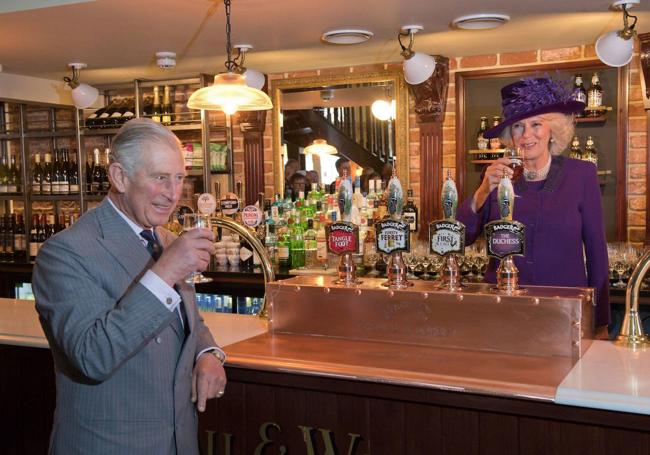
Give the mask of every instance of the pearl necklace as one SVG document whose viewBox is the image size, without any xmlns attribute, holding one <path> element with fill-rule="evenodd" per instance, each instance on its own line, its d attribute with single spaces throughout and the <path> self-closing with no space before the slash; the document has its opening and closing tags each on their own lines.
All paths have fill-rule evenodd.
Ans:
<svg viewBox="0 0 650 455">
<path fill-rule="evenodd" d="M 542 169 L 536 170 L 531 170 L 524 168 L 524 176 L 527 181 L 540 181 L 546 179 L 547 176 L 550 170 L 552 160 L 550 156 L 546 164 Z"/>
</svg>

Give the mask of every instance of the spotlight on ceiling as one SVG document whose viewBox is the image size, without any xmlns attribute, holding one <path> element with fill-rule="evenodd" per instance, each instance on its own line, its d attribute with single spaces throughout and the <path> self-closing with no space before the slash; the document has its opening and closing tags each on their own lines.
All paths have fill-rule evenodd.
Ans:
<svg viewBox="0 0 650 455">
<path fill-rule="evenodd" d="M 363 29 L 338 29 L 327 31 L 321 35 L 321 40 L 331 44 L 346 45 L 350 45 L 363 43 L 371 39 L 375 35 L 371 32 Z"/>
<path fill-rule="evenodd" d="M 404 57 L 403 68 L 404 76 L 405 80 L 408 84 L 415 85 L 425 82 L 433 73 L 435 69 L 435 60 L 432 56 L 422 53 L 413 51 L 412 48 L 414 41 L 414 35 L 424 28 L 419 25 L 407 25 L 402 27 L 398 35 L 398 40 L 402 50 L 400 54 Z M 409 43 L 405 46 L 402 42 L 403 37 L 409 37 Z"/>
<path fill-rule="evenodd" d="M 611 4 L 612 9 L 618 9 L 623 11 L 623 29 L 609 32 L 600 36 L 596 42 L 595 47 L 596 53 L 601 61 L 609 66 L 616 67 L 626 66 L 631 60 L 633 55 L 633 38 L 636 33 L 635 27 L 638 17 L 628 14 L 628 10 L 639 4 L 639 0 L 619 0 Z M 633 18 L 632 25 L 628 23 L 629 18 Z"/>
<path fill-rule="evenodd" d="M 176 53 L 168 51 L 160 51 L 155 54 L 158 67 L 164 70 L 171 69 L 176 66 Z"/>
<path fill-rule="evenodd" d="M 504 24 L 511 19 L 509 16 L 504 14 L 484 13 L 477 14 L 466 15 L 455 18 L 452 22 L 452 26 L 456 28 L 473 30 L 484 29 L 491 29 L 496 28 Z"/>
<path fill-rule="evenodd" d="M 72 68 L 73 74 L 72 78 L 66 76 L 63 79 L 72 90 L 72 98 L 75 106 L 79 109 L 83 109 L 92 105 L 98 97 L 99 93 L 98 89 L 87 84 L 79 82 L 79 75 L 80 69 L 88 67 L 85 63 L 74 62 L 68 64 L 68 67 Z"/>
</svg>

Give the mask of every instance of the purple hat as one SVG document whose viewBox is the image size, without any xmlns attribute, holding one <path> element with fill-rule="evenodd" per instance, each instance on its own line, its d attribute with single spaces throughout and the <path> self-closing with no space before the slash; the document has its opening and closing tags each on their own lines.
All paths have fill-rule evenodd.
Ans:
<svg viewBox="0 0 650 455">
<path fill-rule="evenodd" d="M 560 81 L 556 81 L 548 77 L 542 78 L 526 78 L 501 88 L 502 104 L 502 115 L 504 119 L 500 124 L 485 131 L 483 135 L 486 139 L 498 137 L 505 128 L 520 120 L 537 115 L 552 112 L 570 114 L 584 111 L 585 104 L 574 99 L 571 90 Z"/>
</svg>

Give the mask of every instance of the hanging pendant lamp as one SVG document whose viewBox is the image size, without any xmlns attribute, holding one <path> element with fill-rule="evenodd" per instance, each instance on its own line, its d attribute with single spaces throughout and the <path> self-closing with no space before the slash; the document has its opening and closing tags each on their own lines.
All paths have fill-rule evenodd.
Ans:
<svg viewBox="0 0 650 455">
<path fill-rule="evenodd" d="M 232 56 L 230 13 L 231 0 L 224 0 L 226 15 L 227 60 L 225 64 L 227 72 L 221 73 L 215 76 L 213 85 L 196 90 L 190 97 L 187 104 L 190 109 L 221 110 L 226 114 L 231 115 L 238 111 L 272 110 L 272 102 L 268 95 L 260 90 L 247 86 L 244 76 L 239 73 L 239 67 Z"/>
</svg>

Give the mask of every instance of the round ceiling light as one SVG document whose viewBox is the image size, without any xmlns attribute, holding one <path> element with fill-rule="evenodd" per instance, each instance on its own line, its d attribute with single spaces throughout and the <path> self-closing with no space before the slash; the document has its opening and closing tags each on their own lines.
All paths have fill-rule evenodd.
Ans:
<svg viewBox="0 0 650 455">
<path fill-rule="evenodd" d="M 371 39 L 374 35 L 373 33 L 367 30 L 359 29 L 339 29 L 335 30 L 331 30 L 324 33 L 321 37 L 322 41 L 332 44 L 347 45 L 358 44 L 363 43 Z"/>
<path fill-rule="evenodd" d="M 499 27 L 511 19 L 509 16 L 504 14 L 482 13 L 480 14 L 472 14 L 458 17 L 452 21 L 452 25 L 457 28 L 474 30 L 481 29 L 490 29 Z"/>
</svg>

